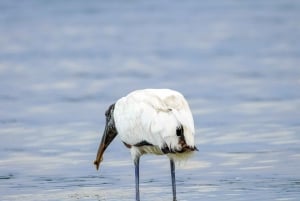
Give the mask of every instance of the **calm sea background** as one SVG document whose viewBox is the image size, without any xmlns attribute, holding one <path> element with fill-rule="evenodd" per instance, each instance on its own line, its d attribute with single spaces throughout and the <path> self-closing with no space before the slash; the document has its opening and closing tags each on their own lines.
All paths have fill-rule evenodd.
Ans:
<svg viewBox="0 0 300 201">
<path fill-rule="evenodd" d="M 74 200 L 103 201 L 134 200 L 134 170 L 130 154 L 117 137 L 105 154 L 100 171 L 96 171 L 93 163 L 104 126 L 104 113 L 109 105 L 132 90 L 144 88 L 171 88 L 181 91 L 189 102 L 194 116 L 196 131 L 196 142 L 199 152 L 183 166 L 177 168 L 177 188 L 179 201 L 251 201 L 255 200 L 270 201 L 300 200 L 300 2 L 296 0 L 265 0 L 241 1 L 235 0 L 189 1 L 167 0 L 156 1 L 136 0 L 90 1 L 0 0 L 0 201 L 69 201 Z M 171 200 L 172 195 L 168 158 L 148 155 L 141 158 L 141 200 L 155 201 Z"/>
</svg>

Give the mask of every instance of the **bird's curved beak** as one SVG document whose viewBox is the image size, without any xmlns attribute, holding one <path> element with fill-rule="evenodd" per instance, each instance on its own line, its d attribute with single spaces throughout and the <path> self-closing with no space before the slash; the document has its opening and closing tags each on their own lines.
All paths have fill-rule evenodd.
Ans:
<svg viewBox="0 0 300 201">
<path fill-rule="evenodd" d="M 99 168 L 99 166 L 103 159 L 103 155 L 106 149 L 113 140 L 117 134 L 116 129 L 114 127 L 108 126 L 107 123 L 100 143 L 97 154 L 96 159 L 94 162 L 94 166 L 95 164 L 96 166 L 97 171 Z"/>
</svg>

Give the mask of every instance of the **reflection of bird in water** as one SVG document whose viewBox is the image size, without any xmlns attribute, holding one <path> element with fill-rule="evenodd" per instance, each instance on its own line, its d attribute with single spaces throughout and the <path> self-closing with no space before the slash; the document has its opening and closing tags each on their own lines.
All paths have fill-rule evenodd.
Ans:
<svg viewBox="0 0 300 201">
<path fill-rule="evenodd" d="M 135 91 L 120 99 L 109 107 L 106 112 L 106 124 L 103 136 L 98 150 L 97 157 L 94 163 L 98 169 L 104 152 L 115 137 L 118 134 L 126 147 L 130 149 L 135 166 L 136 194 L 136 200 L 140 201 L 139 192 L 139 160 L 141 155 L 149 153 L 159 155 L 167 155 L 170 160 L 173 196 L 173 200 L 176 200 L 175 167 L 174 161 L 179 161 L 188 158 L 196 149 L 194 142 L 194 121 L 188 104 L 184 97 L 178 92 L 167 89 L 147 89 Z"/>
</svg>

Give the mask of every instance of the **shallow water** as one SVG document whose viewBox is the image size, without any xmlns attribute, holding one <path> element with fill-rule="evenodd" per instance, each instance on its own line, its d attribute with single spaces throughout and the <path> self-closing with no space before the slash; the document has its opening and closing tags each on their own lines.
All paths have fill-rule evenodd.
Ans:
<svg viewBox="0 0 300 201">
<path fill-rule="evenodd" d="M 94 159 L 102 133 L 104 121 L 104 112 L 109 104 L 130 91 L 141 88 L 172 88 L 181 91 L 189 101 L 194 116 L 197 133 L 196 142 L 199 152 L 184 165 L 176 167 L 178 199 L 182 201 L 200 200 L 211 201 L 229 200 L 234 201 L 271 200 L 283 201 L 300 199 L 300 47 L 300 3 L 292 0 L 278 1 L 219 1 L 201 2 L 194 0 L 182 2 L 178 1 L 71 1 L 21 1 L 1 0 L 0 8 L 0 200 L 44 201 L 65 200 L 134 200 L 134 175 L 133 166 L 129 152 L 117 138 L 106 152 L 100 171 L 96 171 L 92 163 Z M 171 200 L 171 186 L 168 160 L 164 157 L 144 156 L 141 160 L 141 200 Z"/>
</svg>

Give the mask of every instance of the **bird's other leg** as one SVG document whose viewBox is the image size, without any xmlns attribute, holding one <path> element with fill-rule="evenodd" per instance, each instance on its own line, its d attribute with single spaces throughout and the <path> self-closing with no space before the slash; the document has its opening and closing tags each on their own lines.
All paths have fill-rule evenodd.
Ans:
<svg viewBox="0 0 300 201">
<path fill-rule="evenodd" d="M 140 201 L 139 186 L 139 163 L 140 157 L 137 157 L 134 162 L 135 166 L 135 177 L 136 193 L 136 201 Z"/>
<path fill-rule="evenodd" d="M 176 201 L 176 187 L 175 172 L 175 165 L 173 160 L 171 158 L 170 160 L 170 167 L 171 171 L 172 187 L 173 197 L 173 201 Z"/>
</svg>

